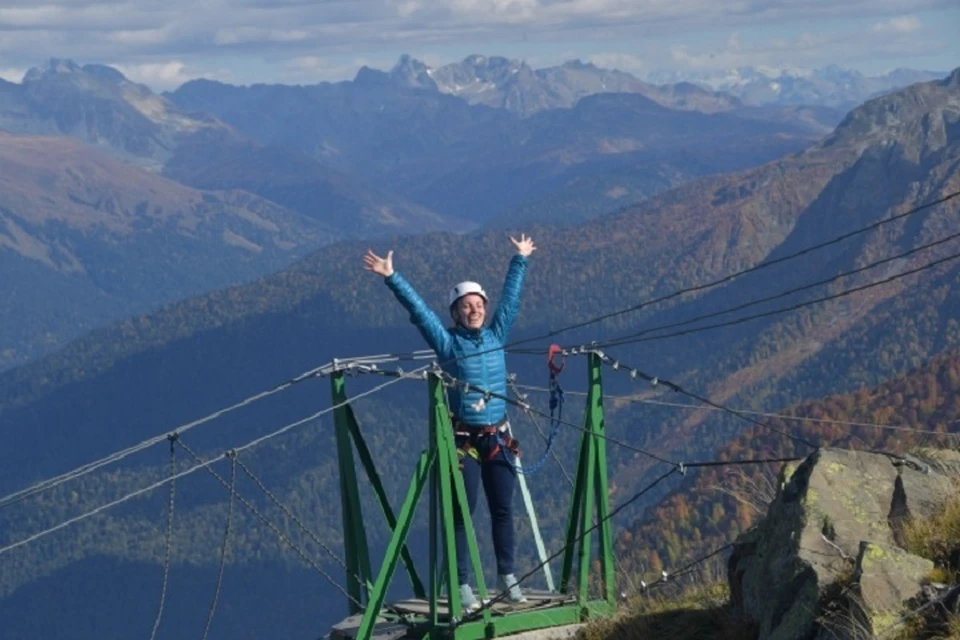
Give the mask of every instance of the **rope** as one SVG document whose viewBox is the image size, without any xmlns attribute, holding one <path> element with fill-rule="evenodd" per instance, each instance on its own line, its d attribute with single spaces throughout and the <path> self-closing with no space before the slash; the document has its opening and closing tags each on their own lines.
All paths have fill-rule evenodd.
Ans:
<svg viewBox="0 0 960 640">
<path fill-rule="evenodd" d="M 168 438 L 169 433 L 183 433 L 238 409 L 284 390 L 303 381 L 325 373 L 330 367 L 329 363 L 310 370 L 266 390 L 250 396 L 234 404 L 216 411 L 198 419 L 180 425 L 161 435 L 152 437 L 128 448 L 108 455 L 100 459 L 83 465 L 73 470 L 0 498 L 0 508 L 6 507 L 53 488 L 71 480 L 82 476 L 155 445 Z"/>
<path fill-rule="evenodd" d="M 200 464 L 196 468 L 203 467 L 210 473 L 234 496 L 264 524 L 276 534 L 279 539 L 291 549 L 295 551 L 302 561 L 318 573 L 350 600 L 362 609 L 363 605 L 354 598 L 334 579 L 321 567 L 298 545 L 238 492 L 235 487 L 231 487 L 220 475 L 209 466 L 210 460 Z M 235 457 L 235 449 L 223 455 Z M 197 457 L 192 451 L 184 447 L 192 456 Z"/>
<path fill-rule="evenodd" d="M 172 551 L 173 524 L 175 505 L 176 487 L 175 476 L 175 448 L 176 436 L 170 436 L 170 454 L 169 461 L 170 479 L 165 546 L 162 586 L 158 608 L 150 638 L 155 640 L 162 618 L 167 590 Z"/>
<path fill-rule="evenodd" d="M 352 398 L 331 406 L 312 415 L 260 437 L 234 449 L 237 453 L 257 446 L 266 441 L 281 435 L 303 424 L 316 419 L 341 407 L 378 392 L 402 380 L 416 378 L 425 378 L 430 365 L 424 365 L 407 373 L 398 370 L 396 378 L 376 386 L 364 392 L 357 394 Z"/>
<path fill-rule="evenodd" d="M 550 450 L 548 445 L 547 450 L 553 458 L 571 487 L 575 485 L 572 477 L 566 469 L 556 451 Z M 530 411 L 525 409 L 524 413 L 534 426 L 544 443 L 548 444 L 548 437 L 544 432 L 537 417 Z M 519 391 L 515 376 L 508 376 L 508 383 L 518 402 L 525 404 L 526 396 Z"/>
<path fill-rule="evenodd" d="M 819 450 L 819 446 L 799 436 L 794 435 L 748 416 L 738 411 L 725 406 L 692 392 L 687 391 L 677 384 L 667 380 L 652 376 L 632 367 L 627 367 L 625 371 L 628 371 L 631 378 L 639 377 L 648 381 L 655 385 L 661 384 L 676 392 L 686 395 L 708 405 L 728 413 L 748 422 L 771 430 L 803 444 L 815 450 Z M 608 356 L 601 351 L 589 350 L 589 352 L 596 354 L 601 360 L 615 370 L 619 370 L 624 367 L 620 362 Z"/>
<path fill-rule="evenodd" d="M 204 466 L 211 464 L 213 459 L 180 472 L 173 476 L 155 482 L 145 487 L 125 495 L 117 499 L 55 525 L 18 541 L 0 548 L 0 555 L 81 521 L 140 496 L 175 480 L 190 474 Z"/>
<path fill-rule="evenodd" d="M 752 320 L 780 314 L 816 304 L 844 297 L 907 277 L 934 267 L 960 258 L 960 254 L 954 254 L 884 279 L 811 300 L 786 307 L 746 316 L 728 321 L 655 336 L 641 337 L 634 337 L 628 336 L 599 343 L 595 345 L 603 347 L 616 346 L 683 336 L 707 330 L 731 326 Z"/>
<path fill-rule="evenodd" d="M 0 555 L 93 516 L 153 490 L 167 483 L 193 473 L 212 464 L 216 459 L 202 461 L 170 478 L 163 479 L 74 517 L 13 543 L 0 548 Z M 373 394 L 399 381 L 423 371 L 425 373 L 426 366 L 413 371 L 409 374 L 402 374 L 396 378 L 357 395 L 352 399 L 328 407 L 302 419 L 294 422 L 234 449 L 237 452 L 249 449 L 301 425 L 310 422 L 351 402 Z"/>
<path fill-rule="evenodd" d="M 236 457 L 228 454 L 228 458 L 231 460 L 230 483 L 228 490 L 230 494 L 229 498 L 227 519 L 223 539 L 221 546 L 219 565 L 216 585 L 213 597 L 210 606 L 204 630 L 202 640 L 207 640 L 218 603 L 221 590 L 225 567 L 226 558 L 234 511 L 236 487 Z"/>
<path fill-rule="evenodd" d="M 861 267 L 854 269 L 808 284 L 800 286 L 772 295 L 718 311 L 702 314 L 686 320 L 656 326 L 616 339 L 616 341 L 641 337 L 651 333 L 688 325 L 693 323 L 727 314 L 820 286 L 834 282 L 840 279 L 866 271 L 890 262 L 901 260 L 911 255 L 945 243 L 960 237 L 960 231 L 932 242 L 914 248 L 899 254 L 881 259 Z"/>
<path fill-rule="evenodd" d="M 526 412 L 532 413 L 543 417 L 550 418 L 548 413 L 535 409 L 528 404 L 498 393 L 465 382 L 439 369 L 437 363 L 432 363 L 436 375 L 440 376 L 445 386 L 460 386 L 467 390 L 473 389 L 482 392 L 485 398 L 497 398 Z M 630 450 L 666 464 L 676 465 L 677 463 L 640 448 L 621 441 L 609 435 L 596 433 L 596 436 Z M 399 370 L 395 371 L 376 369 L 368 369 L 365 373 L 383 376 L 400 377 L 408 375 Z M 564 420 L 556 419 L 559 424 L 584 432 L 589 431 L 581 425 Z"/>
<path fill-rule="evenodd" d="M 332 558 L 346 571 L 350 573 L 348 568 L 344 561 L 318 538 L 302 521 L 267 488 L 264 484 L 238 457 L 234 456 L 235 462 L 244 472 L 276 506 L 278 506 L 288 518 L 292 520 L 302 531 L 328 555 Z M 353 577 L 362 585 L 364 581 L 354 574 Z"/>
<path fill-rule="evenodd" d="M 661 572 L 661 577 L 657 580 L 649 584 L 641 582 L 642 589 L 645 590 L 654 588 L 669 581 L 670 578 L 678 578 L 683 576 L 694 567 L 730 548 L 734 546 L 734 543 L 728 543 L 723 546 L 699 558 L 688 563 L 674 573 L 670 573 L 665 570 Z"/>
<path fill-rule="evenodd" d="M 674 466 L 680 473 L 685 473 L 686 469 L 699 467 L 756 464 L 770 464 L 802 460 L 802 457 L 765 458 L 730 461 L 711 461 L 687 463 L 673 461 L 636 447 L 616 438 L 603 434 L 593 434 L 620 447 L 651 457 L 659 462 Z M 481 392 L 486 396 L 499 398 L 512 405 L 520 408 L 537 424 L 532 414 L 550 417 L 547 413 L 532 408 L 525 400 L 526 396 L 517 392 L 519 388 L 541 391 L 549 391 L 549 389 L 527 385 L 517 385 L 515 373 L 508 376 L 508 383 L 513 391 L 521 397 L 516 399 L 483 389 L 474 385 L 469 385 L 446 373 L 437 371 L 442 378 L 445 386 L 458 385 Z M 630 370 L 631 377 L 644 377 L 657 383 L 675 387 L 682 392 L 678 386 L 670 382 L 651 377 L 636 370 Z M 376 369 L 365 372 L 386 376 L 403 375 L 394 371 Z M 558 423 L 585 432 L 589 431 L 580 425 L 559 419 Z M 736 412 L 739 410 L 730 409 L 714 403 L 712 409 Z M 901 457 L 887 452 L 875 451 L 899 460 Z M 623 367 L 619 362 L 613 361 L 613 368 L 618 369 Z M 561 468 L 571 485 L 572 480 L 561 464 Z M 633 399 L 625 396 L 604 396 L 609 398 Z M 697 408 L 693 405 L 683 405 L 668 403 L 677 406 Z M 595 352 L 603 358 L 610 358 L 601 352 Z M 538 428 L 541 438 L 545 438 L 542 429 Z M 583 392 L 569 392 L 579 395 L 588 395 Z M 761 422 L 755 422 L 762 426 L 766 426 Z"/>
<path fill-rule="evenodd" d="M 443 379 L 445 384 L 455 385 L 470 389 L 481 391 L 485 397 L 496 397 L 512 405 L 544 417 L 551 417 L 546 413 L 533 408 L 529 405 L 515 400 L 507 396 L 490 391 L 464 382 L 442 371 L 437 372 Z M 596 436 L 625 448 L 641 454 L 657 461 L 676 466 L 677 463 L 619 440 L 606 434 L 595 433 Z M 555 419 L 559 424 L 576 429 L 582 432 L 590 432 L 585 427 L 565 420 Z"/>
<path fill-rule="evenodd" d="M 636 305 L 602 315 L 555 330 L 550 331 L 542 335 L 514 342 L 503 348 L 507 348 L 533 341 L 552 337 L 571 330 L 580 328 L 622 315 L 689 293 L 705 290 L 729 282 L 746 274 L 754 272 L 797 258 L 890 223 L 951 200 L 960 196 L 960 191 L 956 191 L 937 199 L 915 207 L 902 213 L 894 215 L 850 232 L 772 260 L 758 264 L 706 283 L 684 288 L 665 295 L 642 302 Z"/>
<path fill-rule="evenodd" d="M 625 580 L 629 582 L 634 591 L 636 591 L 636 586 L 631 576 L 625 569 L 619 556 L 614 552 L 614 560 L 620 573 Z M 575 486 L 575 482 L 554 450 L 549 452 L 556 462 L 571 488 Z M 521 403 L 525 402 L 526 396 L 519 391 L 519 386 L 515 383 L 516 375 L 508 376 L 508 382 L 513 392 Z M 528 418 L 533 424 L 541 438 L 546 443 L 547 437 L 535 415 L 528 411 L 524 411 Z M 596 519 L 594 515 L 594 523 Z M 542 389 L 548 391 L 548 389 Z"/>
<path fill-rule="evenodd" d="M 499 431 L 495 433 L 501 453 L 505 462 L 513 467 L 516 472 L 523 475 L 533 475 L 543 467 L 552 451 L 554 441 L 560 430 L 564 400 L 563 390 L 560 386 L 557 378 L 565 365 L 565 355 L 560 365 L 556 365 L 554 361 L 556 355 L 562 355 L 559 345 L 551 345 L 548 352 L 547 361 L 549 372 L 549 417 L 550 431 L 546 441 L 545 450 L 539 460 L 528 466 L 514 465 L 507 455 L 508 443 L 504 441 Z M 530 413 L 529 408 L 524 410 L 529 417 Z M 513 383 L 508 375 L 508 384 Z"/>
<path fill-rule="evenodd" d="M 662 384 L 676 391 L 689 396 L 711 406 L 729 413 L 743 420 L 770 430 L 807 445 L 815 450 L 822 448 L 801 437 L 776 428 L 769 424 L 749 417 L 736 410 L 724 406 L 709 399 L 683 389 L 675 383 L 650 376 L 634 368 L 627 368 L 632 378 L 639 377 L 649 380 L 654 384 Z M 732 461 L 734 462 L 715 461 L 689 464 L 680 463 L 682 472 L 684 467 L 697 466 L 718 466 L 736 464 L 744 464 L 791 461 L 790 457 L 781 459 Z M 901 455 L 879 450 L 867 450 L 867 452 L 884 455 L 896 463 L 905 464 L 923 471 L 922 467 Z M 593 351 L 605 364 L 609 364 L 613 369 L 618 370 L 622 365 L 602 352 L 598 351 Z"/>
<path fill-rule="evenodd" d="M 688 463 L 682 464 L 686 468 L 698 468 L 711 467 L 734 466 L 756 464 L 774 464 L 799 461 L 805 459 L 802 457 L 783 457 L 779 458 L 772 458 L 750 459 L 730 461 L 712 461 Z"/>
<path fill-rule="evenodd" d="M 853 421 L 848 421 L 788 415 L 772 412 L 765 412 L 742 409 L 735 409 L 740 413 L 784 420 L 809 422 L 845 426 L 884 429 L 951 438 L 960 438 L 960 433 L 941 432 L 913 427 Z M 632 403 L 636 403 L 697 410 L 705 410 L 718 411 L 722 410 L 715 407 L 638 398 L 632 396 L 612 395 L 604 395 L 607 399 L 627 401 Z M 528 385 L 518 385 L 518 388 L 530 391 L 545 392 L 550 391 L 543 387 Z M 586 392 L 566 390 L 566 393 L 571 395 L 586 396 Z M 946 424 L 958 424 L 960 420 L 947 422 Z"/>
<path fill-rule="evenodd" d="M 504 350 L 526 343 L 550 337 L 640 309 L 684 294 L 708 289 L 730 281 L 736 278 L 807 254 L 951 200 L 960 195 L 957 191 L 911 209 L 782 257 L 755 265 L 710 282 L 685 288 L 633 306 L 550 331 L 542 335 L 520 340 L 506 345 L 467 356 L 472 357 L 499 350 Z M 69 472 L 0 498 L 0 509 L 126 457 L 162 441 L 167 435 L 161 435 L 78 468 Z M 179 426 L 171 431 L 183 433 L 193 427 L 319 374 L 329 365 L 323 365 L 293 378 L 270 389 L 194 422 Z M 387 354 L 350 359 L 345 362 L 371 362 L 429 358 L 431 352 L 422 350 L 397 354 Z M 696 331 L 724 326 L 795 309 L 788 308 L 781 310 L 740 319 L 733 322 L 710 326 L 684 332 L 649 338 L 654 339 L 673 337 Z M 918 271 L 914 270 L 889 279 L 804 304 L 813 304 L 875 286 Z M 928 268 L 957 257 L 953 256 L 918 269 Z M 623 343 L 609 342 L 603 346 L 611 346 Z"/>
<path fill-rule="evenodd" d="M 673 466 L 669 471 L 660 476 L 646 487 L 635 494 L 612 511 L 605 517 L 588 528 L 573 540 L 571 545 L 581 541 L 584 537 L 600 527 L 602 523 L 611 519 L 621 511 L 644 495 L 672 474 L 679 470 Z M 481 607 L 453 624 L 451 629 L 456 629 L 464 623 L 477 618 L 486 610 L 491 608 L 509 595 L 509 591 L 504 591 L 499 595 L 483 603 Z M 569 545 L 564 545 L 555 553 L 518 579 L 516 583 L 518 585 L 528 579 L 541 569 L 543 565 L 557 558 L 566 550 Z"/>
</svg>

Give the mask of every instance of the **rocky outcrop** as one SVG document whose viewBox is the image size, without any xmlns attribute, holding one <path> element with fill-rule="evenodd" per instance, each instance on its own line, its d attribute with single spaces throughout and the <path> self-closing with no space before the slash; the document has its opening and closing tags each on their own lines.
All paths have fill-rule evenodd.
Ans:
<svg viewBox="0 0 960 640">
<path fill-rule="evenodd" d="M 860 622 L 859 626 L 872 632 L 881 632 L 898 620 L 903 603 L 913 600 L 921 593 L 923 584 L 934 568 L 934 562 L 909 553 L 897 547 L 889 547 L 862 540 L 852 579 L 850 600 L 856 613 L 852 617 Z"/>
<path fill-rule="evenodd" d="M 934 564 L 903 549 L 903 527 L 913 517 L 931 515 L 953 495 L 960 470 L 960 453 L 921 451 L 901 459 L 881 454 L 823 449 L 799 463 L 786 466 L 780 476 L 777 494 L 764 520 L 737 540 L 727 568 L 735 614 L 757 623 L 761 639 L 780 640 L 838 636 L 832 632 L 824 636 L 819 617 L 824 601 L 841 593 L 854 606 L 852 615 L 858 628 L 869 635 L 878 632 L 898 618 L 905 603 L 919 596 Z"/>
</svg>

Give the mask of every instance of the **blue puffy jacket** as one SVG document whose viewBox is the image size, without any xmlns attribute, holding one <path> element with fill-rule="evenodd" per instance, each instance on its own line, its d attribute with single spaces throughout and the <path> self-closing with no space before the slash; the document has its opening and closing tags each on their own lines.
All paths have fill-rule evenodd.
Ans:
<svg viewBox="0 0 960 640">
<path fill-rule="evenodd" d="M 444 371 L 470 385 L 505 396 L 507 392 L 507 374 L 503 347 L 519 311 L 521 290 L 528 261 L 526 257 L 517 254 L 511 260 L 498 306 L 489 325 L 479 330 L 471 330 L 462 326 L 446 327 L 408 282 L 396 271 L 384 281 L 410 314 L 411 321 L 418 329 L 428 344 L 435 352 Z M 506 403 L 496 396 L 485 401 L 482 391 L 471 390 L 464 394 L 461 388 L 453 387 L 448 392 L 450 408 L 455 417 L 469 425 L 477 426 L 498 424 L 506 415 Z"/>
</svg>

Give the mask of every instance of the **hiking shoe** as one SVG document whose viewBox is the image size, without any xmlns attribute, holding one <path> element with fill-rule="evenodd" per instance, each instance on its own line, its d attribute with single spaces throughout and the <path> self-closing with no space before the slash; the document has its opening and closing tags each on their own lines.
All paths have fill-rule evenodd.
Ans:
<svg viewBox="0 0 960 640">
<path fill-rule="evenodd" d="M 514 604 L 526 603 L 527 599 L 523 594 L 515 577 L 514 574 L 499 575 L 500 584 L 501 588 L 508 593 L 507 601 Z"/>
<path fill-rule="evenodd" d="M 472 613 L 478 611 L 482 606 L 475 596 L 471 587 L 467 583 L 459 586 L 462 609 L 467 613 Z"/>
</svg>

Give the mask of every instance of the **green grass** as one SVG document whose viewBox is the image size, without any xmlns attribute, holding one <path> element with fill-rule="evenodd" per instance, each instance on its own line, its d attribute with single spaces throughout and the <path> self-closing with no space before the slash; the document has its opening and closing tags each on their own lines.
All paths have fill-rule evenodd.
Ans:
<svg viewBox="0 0 960 640">
<path fill-rule="evenodd" d="M 591 622 L 578 635 L 578 640 L 648 640 L 652 638 L 667 640 L 696 640 L 708 638 L 719 640 L 741 640 L 756 636 L 756 631 L 742 621 L 733 620 L 729 603 L 729 591 L 726 583 L 715 582 L 709 584 L 695 585 L 682 590 L 674 596 L 652 595 L 638 596 L 627 601 L 615 617 Z"/>
</svg>

